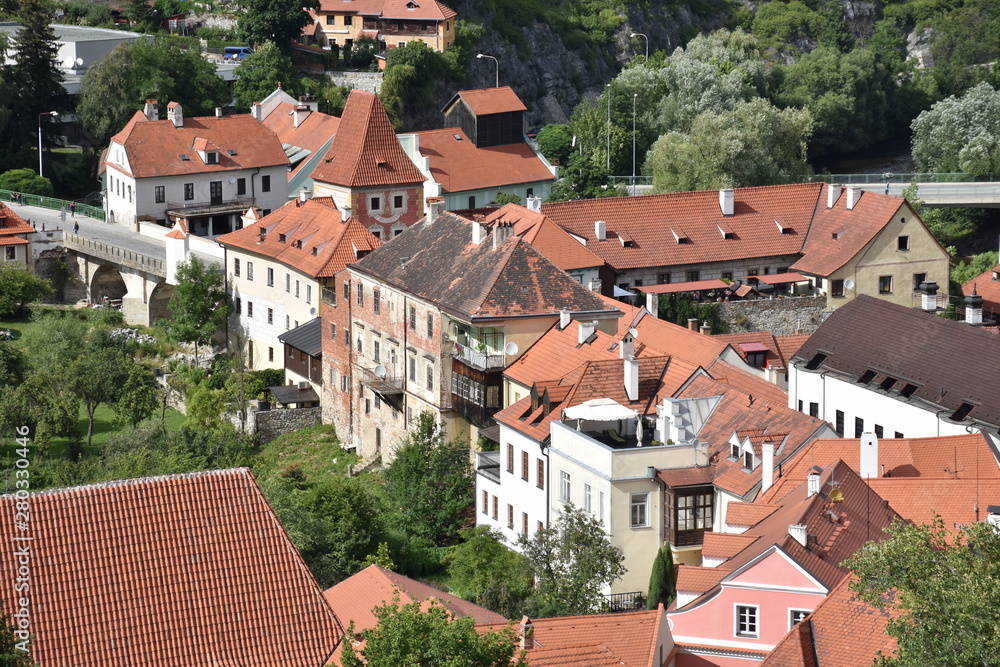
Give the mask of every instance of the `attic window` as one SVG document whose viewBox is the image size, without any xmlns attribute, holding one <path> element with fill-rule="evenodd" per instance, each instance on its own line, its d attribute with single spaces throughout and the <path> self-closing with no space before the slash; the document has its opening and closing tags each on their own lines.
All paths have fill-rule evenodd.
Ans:
<svg viewBox="0 0 1000 667">
<path fill-rule="evenodd" d="M 721 234 L 723 239 L 727 240 L 731 240 L 735 238 L 735 234 L 730 228 L 722 226 L 723 225 L 718 225 L 718 228 Z"/>
<path fill-rule="evenodd" d="M 775 219 L 775 223 L 778 228 L 780 234 L 786 235 L 792 233 L 793 229 L 785 225 L 781 222 Z"/>
<path fill-rule="evenodd" d="M 887 376 L 880 384 L 880 388 L 885 391 L 889 391 L 893 386 L 896 382 L 896 378 L 891 377 Z"/>
<path fill-rule="evenodd" d="M 683 230 L 676 229 L 672 229 L 671 231 L 675 239 L 677 244 L 686 244 L 690 242 L 688 237 Z"/>
<path fill-rule="evenodd" d="M 191 159 L 185 154 L 179 154 L 179 158 L 183 161 L 188 161 Z"/>
<path fill-rule="evenodd" d="M 915 391 L 917 387 L 911 383 L 907 383 L 900 392 L 900 396 L 905 398 L 909 398 Z"/>
<path fill-rule="evenodd" d="M 827 355 L 823 353 L 816 353 L 813 357 L 805 366 L 806 370 L 816 370 L 824 362 L 827 357 Z"/>
<path fill-rule="evenodd" d="M 227 151 L 228 155 L 233 156 L 234 156 L 238 155 L 237 151 L 233 149 L 228 149 Z"/>
<path fill-rule="evenodd" d="M 214 151 L 206 152 L 206 164 L 218 164 L 218 153 Z"/>
<path fill-rule="evenodd" d="M 462 139 L 461 135 L 457 134 L 453 134 L 454 139 L 458 141 L 462 141 Z"/>
<path fill-rule="evenodd" d="M 744 462 L 743 467 L 749 470 L 753 471 L 753 453 L 749 451 L 744 454 Z"/>
<path fill-rule="evenodd" d="M 314 246 L 313 248 L 312 246 L 312 254 L 313 256 L 317 256 L 318 254 L 318 247 Z"/>
<path fill-rule="evenodd" d="M 622 247 L 633 247 L 634 242 L 628 235 L 623 232 L 617 232 Z"/>
<path fill-rule="evenodd" d="M 974 406 L 969 403 L 963 402 L 959 408 L 950 416 L 953 421 L 962 421 L 966 419 Z"/>
<path fill-rule="evenodd" d="M 279 243 L 285 243 L 286 241 L 286 235 L 284 234 L 279 234 L 279 238 L 278 239 Z"/>
<path fill-rule="evenodd" d="M 867 370 L 859 377 L 858 382 L 860 384 L 867 385 L 873 381 L 876 376 L 876 372 L 872 370 Z"/>
<path fill-rule="evenodd" d="M 736 460 L 740 458 L 740 449 L 739 445 L 733 444 L 731 447 L 731 459 Z"/>
<path fill-rule="evenodd" d="M 300 240 L 296 240 L 293 244 L 295 248 L 300 249 L 302 248 L 302 241 L 301 239 Z"/>
</svg>

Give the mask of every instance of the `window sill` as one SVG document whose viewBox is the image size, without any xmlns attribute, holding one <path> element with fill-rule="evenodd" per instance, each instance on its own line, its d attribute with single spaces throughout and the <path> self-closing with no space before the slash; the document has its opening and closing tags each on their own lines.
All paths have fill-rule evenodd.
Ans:
<svg viewBox="0 0 1000 667">
<path fill-rule="evenodd" d="M 741 634 L 737 633 L 735 636 L 736 638 L 749 639 L 759 639 L 759 636 L 756 634 Z"/>
<path fill-rule="evenodd" d="M 629 529 L 636 530 L 648 530 L 652 528 L 652 526 L 646 525 L 634 525 L 629 527 L 631 528 Z"/>
</svg>

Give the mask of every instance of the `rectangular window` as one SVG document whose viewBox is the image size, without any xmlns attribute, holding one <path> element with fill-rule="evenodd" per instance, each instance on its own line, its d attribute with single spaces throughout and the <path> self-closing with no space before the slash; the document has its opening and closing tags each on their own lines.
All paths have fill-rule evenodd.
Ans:
<svg viewBox="0 0 1000 667">
<path fill-rule="evenodd" d="M 268 268 L 266 276 L 267 276 L 267 287 L 273 287 L 274 283 L 274 272 L 273 268 Z"/>
<path fill-rule="evenodd" d="M 286 330 L 290 330 L 291 326 L 290 325 L 290 316 L 288 315 L 286 315 L 286 322 L 285 326 Z"/>
<path fill-rule="evenodd" d="M 347 375 L 341 375 L 341 391 L 346 393 L 348 390 L 348 385 L 349 379 Z"/>
<path fill-rule="evenodd" d="M 836 416 L 835 429 L 838 435 L 842 437 L 844 436 L 845 418 L 844 412 L 840 410 L 836 410 Z"/>
<path fill-rule="evenodd" d="M 365 415 L 370 415 L 371 409 L 371 403 L 370 399 L 366 398 L 365 401 Z"/>
<path fill-rule="evenodd" d="M 376 196 L 374 197 L 370 197 L 370 202 L 369 211 L 376 211 L 380 210 L 380 198 Z"/>
<path fill-rule="evenodd" d="M 165 186 L 155 186 L 154 190 L 155 202 L 157 203 L 161 203 L 165 202 Z"/>
<path fill-rule="evenodd" d="M 512 530 L 514 527 L 514 509 L 512 505 L 508 504 L 508 516 L 507 527 Z"/>
<path fill-rule="evenodd" d="M 426 387 L 428 391 L 432 391 L 434 388 L 434 366 L 431 364 L 427 364 L 426 369 Z"/>
<path fill-rule="evenodd" d="M 267 312 L 267 323 L 269 324 L 273 324 L 273 309 L 268 307 Z"/>
<path fill-rule="evenodd" d="M 830 295 L 833 297 L 844 297 L 844 279 L 832 279 L 830 282 Z"/>
<path fill-rule="evenodd" d="M 809 407 L 809 414 L 811 417 L 818 418 L 819 414 L 819 404 L 816 402 L 810 402 Z"/>
<path fill-rule="evenodd" d="M 242 305 L 241 298 L 236 296 L 235 303 L 236 314 L 241 314 L 242 310 Z"/>
<path fill-rule="evenodd" d="M 884 435 L 883 427 L 880 425 L 876 424 L 875 426 L 874 424 L 874 432 L 876 437 L 880 439 L 882 439 Z"/>
<path fill-rule="evenodd" d="M 240 277 L 240 259 L 236 258 L 234 258 L 234 263 L 233 268 L 235 277 Z"/>
<path fill-rule="evenodd" d="M 409 305 L 409 329 L 416 331 L 416 311 L 414 305 Z"/>
<path fill-rule="evenodd" d="M 252 302 L 248 300 L 247 303 L 247 314 L 249 318 L 253 318 L 253 306 Z"/>
<path fill-rule="evenodd" d="M 913 289 L 914 291 L 918 290 L 920 286 L 926 279 L 926 273 L 913 273 Z"/>
<path fill-rule="evenodd" d="M 360 308 L 364 306 L 364 299 L 363 284 L 359 281 L 357 285 L 357 304 Z"/>
<path fill-rule="evenodd" d="M 892 276 L 890 275 L 888 276 L 879 276 L 878 280 L 878 284 L 879 294 L 892 294 Z"/>
<path fill-rule="evenodd" d="M 271 188 L 271 179 L 270 175 L 264 175 L 261 179 L 261 188 L 262 192 L 270 192 Z"/>
<path fill-rule="evenodd" d="M 482 512 L 484 515 L 488 515 L 489 509 L 489 496 L 488 492 L 484 490 L 482 493 Z"/>
<path fill-rule="evenodd" d="M 246 178 L 238 178 L 236 183 L 237 187 L 237 195 L 246 195 Z"/>
<path fill-rule="evenodd" d="M 604 492 L 599 490 L 598 499 L 598 517 L 599 521 L 604 522 Z"/>
<path fill-rule="evenodd" d="M 331 339 L 335 339 L 336 335 L 336 323 L 331 322 L 330 325 L 330 335 Z"/>
<path fill-rule="evenodd" d="M 564 502 L 570 502 L 571 490 L 571 474 L 565 471 L 560 471 L 560 499 Z"/>
<path fill-rule="evenodd" d="M 630 524 L 632 528 L 645 527 L 649 526 L 648 515 L 648 511 L 649 493 L 633 493 L 630 497 Z"/>
<path fill-rule="evenodd" d="M 805 618 L 810 612 L 809 610 L 791 609 L 789 611 L 789 630 L 790 630 Z"/>
<path fill-rule="evenodd" d="M 522 534 L 527 536 L 529 528 L 529 521 L 527 513 L 522 512 Z"/>
<path fill-rule="evenodd" d="M 476 200 L 475 196 L 469 196 L 468 207 L 469 208 L 473 210 L 476 206 L 475 202 Z"/>
<path fill-rule="evenodd" d="M 736 631 L 735 633 L 737 637 L 749 637 L 756 638 L 758 635 L 758 607 L 754 605 L 736 605 Z"/>
<path fill-rule="evenodd" d="M 351 292 L 351 285 L 349 281 L 345 281 L 343 287 L 344 299 L 349 301 Z"/>
<path fill-rule="evenodd" d="M 584 483 L 584 500 L 583 507 L 584 511 L 588 514 L 592 514 L 592 489 L 590 484 Z"/>
<path fill-rule="evenodd" d="M 897 238 L 897 250 L 902 251 L 909 251 L 909 236 L 906 235 L 902 235 Z"/>
<path fill-rule="evenodd" d="M 404 198 L 402 195 L 394 195 L 393 205 L 395 209 L 399 209 L 403 208 Z"/>
<path fill-rule="evenodd" d="M 194 183 L 185 183 L 183 187 L 184 187 L 184 200 L 189 201 L 194 199 Z"/>
<path fill-rule="evenodd" d="M 268 350 L 268 358 L 269 362 L 273 362 L 274 360 L 274 351 L 273 347 L 269 347 Z"/>
<path fill-rule="evenodd" d="M 299 298 L 300 294 L 300 281 L 296 279 L 295 284 L 295 298 Z"/>
<path fill-rule="evenodd" d="M 545 463 L 543 459 L 539 458 L 537 461 L 536 480 L 536 484 L 537 488 L 541 489 L 545 489 Z"/>
<path fill-rule="evenodd" d="M 416 361 L 415 357 L 409 357 L 409 379 L 412 383 L 416 381 Z"/>
<path fill-rule="evenodd" d="M 859 438 L 863 435 L 864 429 L 864 420 L 860 417 L 855 417 L 855 432 L 854 437 Z"/>
<path fill-rule="evenodd" d="M 253 281 L 254 277 L 253 263 L 247 260 L 246 265 L 246 276 L 248 281 Z"/>
<path fill-rule="evenodd" d="M 432 340 L 434 336 L 434 322 L 432 313 L 427 313 L 427 337 Z"/>
<path fill-rule="evenodd" d="M 686 280 L 689 282 L 695 282 L 700 280 L 700 272 L 697 270 L 686 271 Z"/>
<path fill-rule="evenodd" d="M 374 360 L 376 364 L 380 363 L 380 341 L 376 340 L 373 343 L 373 354 Z"/>
<path fill-rule="evenodd" d="M 529 455 L 527 451 L 523 451 L 521 459 L 521 472 L 522 480 L 527 481 L 529 480 Z"/>
<path fill-rule="evenodd" d="M 336 380 L 336 371 L 334 368 L 330 368 L 330 376 L 329 380 L 331 388 L 335 388 Z"/>
<path fill-rule="evenodd" d="M 286 272 L 286 293 L 290 293 L 291 289 L 291 281 L 290 274 Z"/>
<path fill-rule="evenodd" d="M 497 521 L 498 518 L 498 498 L 495 496 L 493 496 L 492 501 L 492 518 Z"/>
<path fill-rule="evenodd" d="M 353 16 L 347 15 L 349 16 L 344 16 L 344 26 L 348 26 L 352 25 L 353 20 Z M 496 518 L 495 515 L 494 518 Z"/>
<path fill-rule="evenodd" d="M 311 304 L 311 284 L 307 284 L 306 287 L 306 300 L 307 304 Z"/>
<path fill-rule="evenodd" d="M 372 293 L 373 310 L 375 314 L 380 314 L 380 292 L 379 288 L 373 288 Z"/>
</svg>

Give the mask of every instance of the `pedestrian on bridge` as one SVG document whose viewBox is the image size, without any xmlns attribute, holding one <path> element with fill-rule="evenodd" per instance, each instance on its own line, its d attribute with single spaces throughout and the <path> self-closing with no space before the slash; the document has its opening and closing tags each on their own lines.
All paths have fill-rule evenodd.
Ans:
<svg viewBox="0 0 1000 667">
<path fill-rule="evenodd" d="M 79 233 L 79 225 L 78 221 L 75 221 L 73 231 L 74 231 L 74 235 L 78 235 Z"/>
<path fill-rule="evenodd" d="M 71 201 L 70 204 L 70 208 L 71 216 L 75 218 L 75 213 L 76 205 L 75 201 Z"/>
</svg>

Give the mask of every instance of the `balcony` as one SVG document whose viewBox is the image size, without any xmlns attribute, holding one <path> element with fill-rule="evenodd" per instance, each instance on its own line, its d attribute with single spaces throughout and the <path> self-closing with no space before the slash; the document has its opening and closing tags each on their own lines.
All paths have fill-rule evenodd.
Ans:
<svg viewBox="0 0 1000 667">
<path fill-rule="evenodd" d="M 494 451 L 492 452 L 478 452 L 476 455 L 477 460 L 476 465 L 476 472 L 484 477 L 497 484 L 500 484 L 500 451 Z"/>
<path fill-rule="evenodd" d="M 206 202 L 197 202 L 189 201 L 181 203 L 175 202 L 167 202 L 166 207 L 167 214 L 185 218 L 226 213 L 242 213 L 255 204 L 252 196 L 239 196 L 234 199 L 224 200 L 217 200 Z"/>
<path fill-rule="evenodd" d="M 467 345 L 456 343 L 454 347 L 454 357 L 469 367 L 482 371 L 504 370 L 505 365 L 505 356 L 503 353 L 497 354 L 491 354 L 473 349 Z"/>
<path fill-rule="evenodd" d="M 363 373 L 361 381 L 363 385 L 368 387 L 373 391 L 383 396 L 388 396 L 399 395 L 403 393 L 403 376 L 390 376 L 388 375 L 381 377 L 376 376 L 374 372 L 368 369 L 363 369 Z"/>
<path fill-rule="evenodd" d="M 639 611 L 647 611 L 646 602 L 644 593 L 640 591 L 623 593 L 610 594 L 604 595 L 605 601 L 600 612 L 609 613 L 617 613 Z"/>
</svg>

